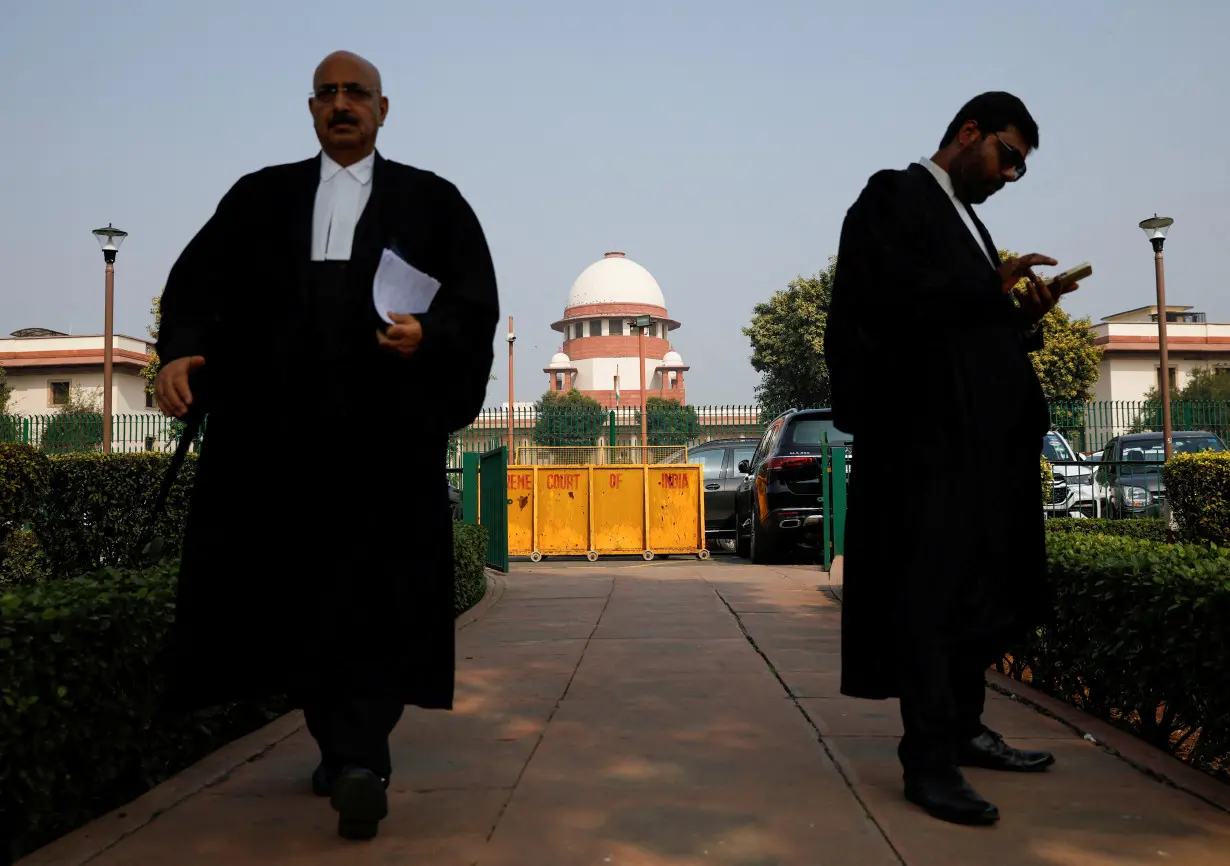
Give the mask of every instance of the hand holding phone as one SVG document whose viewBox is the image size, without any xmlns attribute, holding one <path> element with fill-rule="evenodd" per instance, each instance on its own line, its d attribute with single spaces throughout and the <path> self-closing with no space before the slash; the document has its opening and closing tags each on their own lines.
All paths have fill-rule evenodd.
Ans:
<svg viewBox="0 0 1230 866">
<path fill-rule="evenodd" d="M 1079 282 L 1092 274 L 1092 266 L 1090 262 L 1084 262 L 1059 274 L 1046 278 L 1044 282 L 1049 290 L 1054 294 L 1062 295 L 1074 290 Z"/>
</svg>

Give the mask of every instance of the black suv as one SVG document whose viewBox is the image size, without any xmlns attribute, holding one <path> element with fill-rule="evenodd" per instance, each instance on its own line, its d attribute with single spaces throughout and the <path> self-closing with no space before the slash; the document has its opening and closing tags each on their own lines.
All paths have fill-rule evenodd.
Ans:
<svg viewBox="0 0 1230 866">
<path fill-rule="evenodd" d="M 823 530 L 822 458 L 825 439 L 832 445 L 850 446 L 853 438 L 834 427 L 831 409 L 789 410 L 769 424 L 752 458 L 736 468 L 747 475 L 736 493 L 735 511 L 736 531 L 736 552 L 742 557 L 750 557 L 754 563 L 769 562 L 788 547 L 801 543 L 819 547 Z"/>
<path fill-rule="evenodd" d="M 1110 441 L 1097 464 L 1095 483 L 1103 502 L 1105 516 L 1118 519 L 1132 517 L 1163 517 L 1166 513 L 1167 496 L 1162 471 L 1164 452 L 1162 433 L 1152 432 L 1118 436 Z M 1227 447 L 1214 432 L 1202 431 L 1176 431 L 1172 432 L 1173 454 L 1212 452 L 1224 452 Z"/>
</svg>

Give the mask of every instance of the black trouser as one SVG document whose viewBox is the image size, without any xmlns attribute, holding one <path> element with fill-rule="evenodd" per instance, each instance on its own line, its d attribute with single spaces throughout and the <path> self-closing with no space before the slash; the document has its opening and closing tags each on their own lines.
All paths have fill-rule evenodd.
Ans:
<svg viewBox="0 0 1230 866">
<path fill-rule="evenodd" d="M 388 738 L 404 711 L 404 705 L 400 699 L 385 697 L 338 697 L 314 698 L 304 702 L 304 713 L 308 729 L 319 745 L 323 762 L 331 772 L 337 772 L 347 766 L 356 766 L 370 770 L 386 780 L 390 777 L 392 769 Z"/>
<path fill-rule="evenodd" d="M 983 730 L 981 718 L 985 702 L 985 672 L 997 659 L 997 653 L 987 650 L 987 641 L 949 643 L 934 640 L 917 643 L 904 655 L 900 702 L 904 733 L 897 752 L 907 774 L 944 772 L 956 766 L 958 745 L 978 737 Z"/>
</svg>

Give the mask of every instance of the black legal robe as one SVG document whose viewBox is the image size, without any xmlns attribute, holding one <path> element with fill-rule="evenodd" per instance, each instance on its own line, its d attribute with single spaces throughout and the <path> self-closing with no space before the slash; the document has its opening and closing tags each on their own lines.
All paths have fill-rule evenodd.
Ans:
<svg viewBox="0 0 1230 866">
<path fill-rule="evenodd" d="M 172 706 L 194 707 L 271 694 L 311 695 L 324 691 L 400 695 L 406 704 L 451 709 L 454 683 L 454 588 L 451 522 L 444 471 L 448 435 L 476 418 L 485 396 L 499 314 L 494 266 L 478 219 L 455 185 L 434 174 L 376 156 L 370 198 L 359 221 L 349 262 L 310 262 L 313 208 L 319 180 L 320 158 L 262 169 L 239 179 L 174 264 L 162 297 L 158 352 L 163 362 L 203 355 L 201 392 L 209 417 L 187 520 L 172 648 Z M 379 348 L 371 285 L 382 251 L 388 246 L 442 284 L 428 312 L 420 316 L 424 337 L 416 355 L 404 359 Z"/>
<path fill-rule="evenodd" d="M 843 597 L 842 693 L 872 699 L 899 696 L 900 659 L 923 641 L 1003 646 L 1039 622 L 1048 608 L 1045 584 L 1045 539 L 1039 487 L 1039 454 L 1049 420 L 1047 404 L 1028 355 L 1042 345 L 1018 306 L 1001 292 L 999 276 L 936 179 L 921 165 L 874 174 L 846 215 L 841 236 L 825 344 L 836 426 L 852 434 L 857 448 L 849 489 Z M 976 224 L 995 259 L 998 250 L 980 220 Z"/>
</svg>

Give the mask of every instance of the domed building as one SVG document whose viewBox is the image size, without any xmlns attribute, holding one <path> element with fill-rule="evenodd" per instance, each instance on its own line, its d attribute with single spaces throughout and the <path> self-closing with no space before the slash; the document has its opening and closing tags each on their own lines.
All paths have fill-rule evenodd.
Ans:
<svg viewBox="0 0 1230 866">
<path fill-rule="evenodd" d="M 656 396 L 685 402 L 684 374 L 688 369 L 679 354 L 671 349 L 670 334 L 682 324 L 670 318 L 660 286 L 646 269 L 620 252 L 609 252 L 582 272 L 570 289 L 562 319 L 551 325 L 564 336 L 563 344 L 543 372 L 548 373 L 550 391 L 565 392 L 574 387 L 609 408 L 620 406 L 641 406 L 648 397 Z M 644 337 L 645 385 L 639 369 L 639 337 L 636 323 L 639 317 L 648 317 L 648 328 Z"/>
</svg>

